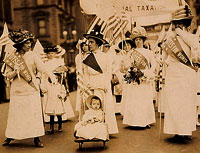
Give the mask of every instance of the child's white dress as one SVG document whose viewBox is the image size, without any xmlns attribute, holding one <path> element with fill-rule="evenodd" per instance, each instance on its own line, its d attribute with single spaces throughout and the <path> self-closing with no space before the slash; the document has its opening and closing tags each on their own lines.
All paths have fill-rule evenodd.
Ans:
<svg viewBox="0 0 200 153">
<path fill-rule="evenodd" d="M 61 115 L 65 114 L 66 110 L 65 112 L 64 103 L 64 99 L 66 96 L 66 91 L 64 85 L 58 84 L 54 85 L 49 83 L 47 85 L 47 96 L 48 94 L 47 98 L 47 102 L 45 108 L 45 114 L 50 115 Z M 58 96 L 62 97 L 62 98 L 61 100 Z"/>
<path fill-rule="evenodd" d="M 90 139 L 97 138 L 102 140 L 106 140 L 108 135 L 108 132 L 106 124 L 104 122 L 104 114 L 102 110 L 94 110 L 90 108 L 89 110 L 86 110 L 85 115 L 84 113 L 82 121 L 77 123 L 75 126 L 76 135 L 77 137 L 81 137 L 86 139 Z"/>
</svg>

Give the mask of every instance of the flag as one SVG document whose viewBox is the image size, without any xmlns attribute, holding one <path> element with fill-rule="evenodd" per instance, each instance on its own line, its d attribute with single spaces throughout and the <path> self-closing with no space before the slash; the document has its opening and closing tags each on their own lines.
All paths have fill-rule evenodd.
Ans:
<svg viewBox="0 0 200 153">
<path fill-rule="evenodd" d="M 100 73 L 104 73 L 103 72 L 98 63 L 93 53 L 92 53 L 88 55 L 84 61 L 83 59 L 83 63 L 95 70 Z"/>
<path fill-rule="evenodd" d="M 11 46 L 14 44 L 10 38 L 8 36 L 9 33 L 8 28 L 6 23 L 5 22 L 3 32 L 0 38 L 0 71 L 3 65 L 3 60 L 6 55 L 6 53 L 10 53 L 14 51 L 14 47 Z"/>
<path fill-rule="evenodd" d="M 5 22 L 3 32 L 0 38 L 0 46 L 2 46 L 10 43 L 13 44 L 14 44 L 8 36 L 9 33 L 8 28 L 6 23 Z"/>
<path fill-rule="evenodd" d="M 89 27 L 87 31 L 87 35 L 88 34 L 98 26 L 101 27 L 100 30 L 101 33 L 103 33 L 103 31 L 104 31 L 107 24 L 106 23 L 103 19 L 97 16 L 95 16 Z M 83 41 L 86 41 L 86 38 L 84 38 Z"/>
<path fill-rule="evenodd" d="M 39 40 L 37 39 L 36 43 L 33 49 L 33 52 L 36 53 L 39 58 L 44 62 L 48 60 L 46 54 L 44 53 L 44 49 Z"/>
<path fill-rule="evenodd" d="M 104 39 L 110 43 L 111 45 L 115 40 L 128 24 L 129 22 L 127 16 L 123 10 L 121 13 L 114 13 L 109 16 L 111 17 L 108 17 L 107 21 L 103 20 L 104 19 L 98 16 L 95 16 L 94 20 L 92 21 L 90 26 L 87 32 L 88 34 L 93 30 L 94 30 L 96 26 L 100 26 L 100 32 L 104 35 Z"/>
<path fill-rule="evenodd" d="M 32 81 L 32 77 L 30 72 L 24 60 L 17 52 L 12 52 L 14 53 L 10 54 L 6 57 L 5 57 L 4 61 L 6 64 L 7 65 L 13 69 L 15 68 L 13 67 L 17 64 L 19 65 L 20 69 L 20 70 L 19 74 L 23 77 L 26 82 L 27 80 L 27 83 L 35 89 L 38 90 L 37 88 Z"/>
<path fill-rule="evenodd" d="M 165 36 L 165 26 L 163 25 L 161 32 L 160 32 L 157 40 L 152 49 L 154 52 L 155 53 L 157 49 L 159 43 L 163 43 L 162 42 Z"/>
<path fill-rule="evenodd" d="M 106 39 L 110 44 L 114 44 L 113 43 L 120 34 L 124 32 L 125 31 L 123 31 L 128 24 L 129 23 L 128 20 L 127 16 L 123 10 L 119 15 L 115 13 L 112 15 L 110 17 L 107 22 L 107 27 L 106 27 L 104 32 L 103 33 L 105 38 L 103 39 Z"/>
</svg>

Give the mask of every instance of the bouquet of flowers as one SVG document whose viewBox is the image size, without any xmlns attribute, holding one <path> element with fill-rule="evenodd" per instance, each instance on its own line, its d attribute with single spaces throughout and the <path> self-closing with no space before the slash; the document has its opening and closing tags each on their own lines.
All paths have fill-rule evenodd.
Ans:
<svg viewBox="0 0 200 153">
<path fill-rule="evenodd" d="M 135 83 L 140 84 L 142 79 L 143 76 L 144 78 L 144 74 L 138 67 L 137 69 L 135 62 L 134 65 L 129 68 L 128 72 L 124 75 L 123 74 L 124 79 L 126 82 L 126 83 L 130 84 L 131 83 Z"/>
</svg>

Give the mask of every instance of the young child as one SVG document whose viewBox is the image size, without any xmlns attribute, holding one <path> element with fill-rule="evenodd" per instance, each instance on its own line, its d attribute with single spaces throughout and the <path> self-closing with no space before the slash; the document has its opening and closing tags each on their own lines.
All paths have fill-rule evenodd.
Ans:
<svg viewBox="0 0 200 153">
<path fill-rule="evenodd" d="M 75 116 L 71 103 L 69 96 L 69 93 L 67 81 L 67 75 L 66 77 L 67 71 L 67 66 L 65 66 L 64 57 L 65 52 L 66 52 L 63 48 L 58 45 L 57 46 L 49 47 L 45 48 L 44 51 L 46 58 L 46 59 L 45 63 L 48 70 L 53 72 L 54 71 L 57 69 L 60 69 L 65 68 L 64 72 L 63 73 L 63 80 L 65 87 L 65 88 L 67 91 L 67 97 L 65 98 L 66 100 L 64 103 L 64 108 L 66 113 L 62 115 L 62 121 L 65 121 Z M 42 73 L 41 78 L 41 85 L 40 83 L 41 91 L 43 87 L 43 85 L 44 87 L 47 81 L 48 83 L 48 76 L 44 73 Z M 45 93 L 42 91 L 43 95 L 42 99 L 43 111 L 44 112 L 45 112 L 45 109 L 48 97 L 47 94 L 47 92 Z M 50 119 L 48 115 L 44 113 L 44 119 L 45 122 L 49 122 L 50 120 Z M 56 123 L 57 122 L 57 118 L 55 118 Z"/>
<path fill-rule="evenodd" d="M 45 87 L 46 87 L 47 97 L 47 102 L 45 108 L 45 115 L 46 113 L 49 117 L 50 115 L 50 130 L 47 131 L 49 135 L 54 133 L 54 117 L 57 116 L 58 122 L 58 132 L 62 132 L 62 115 L 66 113 L 64 106 L 64 102 L 66 99 L 66 90 L 64 85 L 63 85 L 64 83 L 62 74 L 58 73 L 54 73 L 57 79 L 57 83 L 55 84 L 51 84 L 51 82 L 49 78 L 48 80 Z"/>
<path fill-rule="evenodd" d="M 87 139 L 91 139 L 96 138 L 100 139 L 105 140 L 108 138 L 108 132 L 106 124 L 105 125 L 104 120 L 105 118 L 104 113 L 102 110 L 102 103 L 100 98 L 94 95 L 91 95 L 87 100 L 87 105 L 89 108 L 90 109 L 86 110 L 84 115 L 83 116 L 82 120 L 75 125 L 75 137 L 81 137 Z"/>
</svg>

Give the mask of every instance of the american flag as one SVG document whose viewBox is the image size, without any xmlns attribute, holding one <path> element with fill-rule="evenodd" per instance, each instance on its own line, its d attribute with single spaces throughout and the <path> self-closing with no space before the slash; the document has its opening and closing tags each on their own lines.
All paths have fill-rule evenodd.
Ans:
<svg viewBox="0 0 200 153">
<path fill-rule="evenodd" d="M 112 45 L 113 43 L 119 35 L 124 33 L 123 31 L 126 26 L 127 26 L 128 22 L 127 16 L 126 16 L 125 12 L 122 12 L 120 16 L 116 14 L 116 13 L 109 18 L 107 22 L 107 26 L 103 32 L 104 36 L 105 36 L 104 38 Z"/>
<path fill-rule="evenodd" d="M 122 12 L 120 16 L 115 13 L 110 16 L 107 21 L 105 21 L 99 17 L 97 15 L 94 19 L 88 30 L 88 34 L 93 30 L 96 25 L 100 26 L 101 28 L 100 32 L 104 35 L 104 39 L 106 40 L 112 45 L 113 43 L 119 35 L 123 32 L 124 28 L 128 25 L 128 21 L 129 22 L 125 13 L 126 12 Z"/>
</svg>

